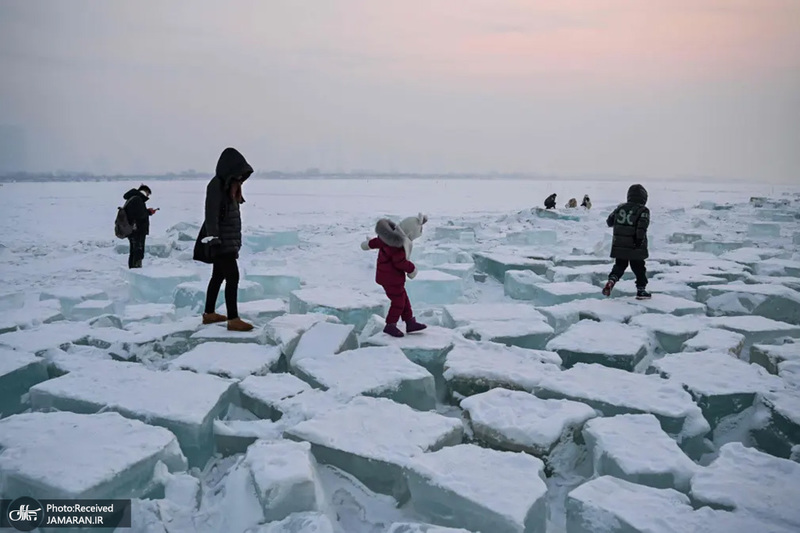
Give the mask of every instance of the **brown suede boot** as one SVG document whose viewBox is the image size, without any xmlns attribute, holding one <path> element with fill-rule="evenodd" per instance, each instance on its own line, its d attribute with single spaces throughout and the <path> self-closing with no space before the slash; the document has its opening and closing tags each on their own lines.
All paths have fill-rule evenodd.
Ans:
<svg viewBox="0 0 800 533">
<path fill-rule="evenodd" d="M 227 317 L 218 313 L 214 312 L 215 313 L 203 313 L 202 318 L 202 323 L 206 325 L 208 324 L 212 324 L 226 321 Z"/>
<path fill-rule="evenodd" d="M 239 317 L 234 319 L 228 320 L 227 329 L 231 331 L 236 331 L 245 332 L 250 331 L 255 328 L 253 325 L 243 321 Z"/>
</svg>

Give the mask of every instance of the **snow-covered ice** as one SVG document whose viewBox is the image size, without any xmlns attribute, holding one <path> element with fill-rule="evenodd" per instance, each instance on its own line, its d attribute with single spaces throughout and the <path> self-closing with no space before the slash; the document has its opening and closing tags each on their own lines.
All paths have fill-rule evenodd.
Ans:
<svg viewBox="0 0 800 533">
<path fill-rule="evenodd" d="M 599 300 L 595 299 L 581 299 L 553 306 L 537 308 L 538 312 L 546 316 L 548 321 L 558 335 L 562 333 L 567 329 L 582 320 L 594 320 L 600 322 L 610 322 L 628 323 L 632 318 L 645 312 L 644 308 L 631 302 L 614 299 Z"/>
<path fill-rule="evenodd" d="M 678 382 L 689 391 L 702 410 L 705 418 L 713 428 L 725 417 L 738 413 L 752 406 L 757 393 L 783 389 L 783 383 L 780 379 L 767 373 L 762 367 L 736 359 L 725 353 L 711 352 L 698 352 L 669 355 L 652 363 L 652 370 L 663 377 Z"/>
<path fill-rule="evenodd" d="M 124 324 L 136 322 L 142 322 L 159 323 L 171 321 L 175 319 L 175 313 L 176 309 L 173 304 L 133 304 L 125 306 L 122 318 Z"/>
<path fill-rule="evenodd" d="M 194 372 L 211 374 L 227 378 L 244 379 L 251 375 L 261 376 L 275 370 L 281 355 L 279 348 L 274 346 L 263 346 L 256 344 L 242 343 L 205 342 L 176 358 L 169 363 L 169 368 L 175 370 L 189 370 Z"/>
<path fill-rule="evenodd" d="M 443 263 L 435 266 L 435 270 L 457 277 L 463 281 L 471 278 L 475 271 L 474 263 Z"/>
<path fill-rule="evenodd" d="M 800 444 L 800 389 L 791 386 L 781 391 L 769 393 L 763 392 L 756 396 L 759 408 L 763 410 L 764 415 L 759 421 L 760 423 L 751 432 L 757 447 L 773 455 L 786 458 L 790 456 L 793 446 Z"/>
<path fill-rule="evenodd" d="M 542 276 L 529 270 L 507 270 L 503 279 L 504 294 L 509 297 L 516 300 L 533 300 L 536 293 L 535 285 L 548 282 L 548 280 Z"/>
<path fill-rule="evenodd" d="M 528 231 L 511 232 L 506 235 L 507 240 L 509 244 L 520 245 L 526 245 L 545 246 L 554 245 L 558 242 L 557 232 L 553 230 L 526 230 Z"/>
<path fill-rule="evenodd" d="M 325 322 L 340 323 L 339 319 L 333 316 L 319 313 L 311 313 L 307 314 L 290 314 L 279 316 L 269 321 L 265 327 L 265 334 L 272 343 L 279 346 L 283 354 L 290 359 L 300 340 L 303 333 L 319 322 Z"/>
<path fill-rule="evenodd" d="M 115 308 L 114 302 L 110 300 L 86 300 L 72 307 L 69 313 L 70 319 L 78 321 L 87 320 L 104 315 L 113 313 Z"/>
<path fill-rule="evenodd" d="M 611 475 L 632 482 L 656 488 L 671 488 L 685 493 L 689 491 L 690 480 L 699 467 L 679 448 L 676 442 L 663 431 L 657 418 L 651 414 L 631 415 L 598 418 L 588 421 L 583 429 L 583 435 L 592 458 L 595 476 Z"/>
<path fill-rule="evenodd" d="M 546 400 L 538 398 L 527 392 L 506 390 L 501 388 L 495 388 L 487 392 L 475 395 L 462 400 L 460 405 L 468 417 L 469 423 L 475 438 L 485 444 L 496 449 L 511 451 L 522 451 L 544 459 L 561 441 L 571 441 L 581 429 L 586 421 L 597 416 L 595 410 L 583 403 L 566 400 Z"/>
<path fill-rule="evenodd" d="M 82 414 L 66 412 L 18 414 L 0 421 L 0 495 L 12 498 L 23 496 L 58 499 L 101 499 L 145 497 L 158 488 L 153 476 L 156 463 L 161 461 L 172 471 L 186 470 L 186 461 L 174 436 L 170 431 L 125 418 L 116 413 Z"/>
<path fill-rule="evenodd" d="M 450 392 L 465 397 L 484 392 L 497 387 L 531 392 L 547 373 L 559 372 L 561 360 L 557 353 L 507 346 L 492 342 L 459 343 L 448 353 L 444 366 L 443 376 Z"/>
<path fill-rule="evenodd" d="M 455 328 L 468 325 L 473 322 L 503 320 L 541 320 L 542 316 L 532 305 L 516 303 L 489 303 L 485 304 L 460 304 L 446 305 L 442 314 L 442 325 L 449 328 Z"/>
<path fill-rule="evenodd" d="M 388 398 L 420 410 L 429 410 L 435 406 L 436 396 L 434 377 L 424 368 L 409 361 L 401 350 L 395 346 L 369 347 L 346 351 L 339 354 L 322 357 L 310 357 L 293 361 L 294 373 L 316 388 L 330 389 L 347 397 L 363 395 Z"/>
<path fill-rule="evenodd" d="M 711 254 L 720 255 L 729 251 L 744 247 L 748 243 L 741 241 L 711 241 L 701 240 L 693 242 L 693 250 L 695 251 L 713 253 Z"/>
<path fill-rule="evenodd" d="M 709 351 L 726 352 L 736 357 L 740 356 L 745 343 L 745 336 L 739 333 L 717 328 L 706 328 L 700 330 L 698 334 L 683 343 L 680 352 L 694 352 Z M 751 360 L 752 358 L 752 348 L 751 350 Z"/>
<path fill-rule="evenodd" d="M 248 270 L 246 274 L 246 279 L 253 281 L 261 285 L 264 291 L 265 297 L 288 297 L 292 292 L 301 288 L 301 278 L 283 269 L 257 267 Z"/>
<path fill-rule="evenodd" d="M 299 341 L 290 356 L 287 356 L 287 362 L 291 365 L 305 358 L 322 357 L 340 353 L 346 350 L 352 350 L 358 348 L 358 341 L 355 335 L 353 325 L 345 324 L 337 324 L 329 322 L 321 321 L 314 324 L 306 331 L 302 333 Z"/>
<path fill-rule="evenodd" d="M 800 326 L 793 325 L 759 316 L 728 316 L 709 318 L 709 324 L 714 327 L 718 327 L 745 335 L 745 345 L 742 352 L 744 357 L 750 350 L 750 346 L 755 344 L 772 343 L 778 343 L 783 339 L 789 338 L 800 339 Z"/>
<path fill-rule="evenodd" d="M 632 371 L 647 353 L 650 342 L 649 336 L 645 329 L 615 322 L 598 322 L 591 320 L 583 320 L 572 326 L 564 332 L 547 343 L 546 349 L 557 352 L 561 358 L 565 367 L 569 368 L 578 363 L 593 363 Z"/>
<path fill-rule="evenodd" d="M 300 393 L 311 389 L 310 385 L 293 375 L 286 373 L 278 373 L 262 376 L 249 376 L 239 383 L 240 402 L 242 406 L 261 418 L 276 421 L 281 418 L 282 413 L 278 406 L 281 400 L 292 397 Z"/>
<path fill-rule="evenodd" d="M 276 231 L 274 232 L 249 232 L 244 235 L 242 244 L 254 252 L 263 252 L 270 248 L 275 248 L 283 246 L 290 246 L 299 244 L 300 240 L 297 231 Z"/>
<path fill-rule="evenodd" d="M 53 299 L 60 301 L 62 312 L 67 316 L 74 306 L 86 300 L 107 300 L 108 297 L 104 291 L 99 289 L 77 286 L 64 286 L 40 292 L 39 300 L 48 300 Z"/>
<path fill-rule="evenodd" d="M 0 418 L 19 412 L 25 408 L 22 398 L 32 386 L 48 379 L 47 366 L 45 360 L 28 353 L 15 351 L 0 347 Z"/>
<path fill-rule="evenodd" d="M 203 325 L 189 337 L 193 346 L 199 344 L 210 342 L 238 344 L 265 344 L 267 340 L 266 334 L 263 328 L 254 327 L 253 330 L 246 332 L 240 332 L 228 330 L 225 322 L 215 324 Z"/>
<path fill-rule="evenodd" d="M 338 533 L 334 528 L 329 517 L 323 513 L 317 512 L 305 512 L 301 513 L 294 513 L 282 520 L 269 523 L 252 530 L 248 530 L 247 533 Z"/>
<path fill-rule="evenodd" d="M 244 319 L 263 323 L 286 313 L 288 309 L 287 305 L 283 300 L 275 298 L 276 299 L 263 299 L 247 301 L 238 300 L 238 306 L 239 315 Z M 220 305 L 217 309 L 217 312 L 224 315 L 228 311 L 224 305 Z"/>
<path fill-rule="evenodd" d="M 705 317 L 691 315 L 679 316 L 657 313 L 646 313 L 633 318 L 630 322 L 631 326 L 636 326 L 653 334 L 661 350 L 666 353 L 676 353 L 681 351 L 684 343 L 695 336 L 706 327 Z"/>
<path fill-rule="evenodd" d="M 691 497 L 700 504 L 752 515 L 767 524 L 772 523 L 795 531 L 800 529 L 800 508 L 797 504 L 800 499 L 800 464 L 786 459 L 777 458 L 750 448 L 746 448 L 740 443 L 728 443 L 721 448 L 719 457 L 706 468 L 699 470 L 691 481 Z"/>
<path fill-rule="evenodd" d="M 290 296 L 290 312 L 303 314 L 310 313 L 321 313 L 336 316 L 342 323 L 355 325 L 357 331 L 361 331 L 372 314 L 382 315 L 388 306 L 388 301 L 386 297 L 375 293 L 367 294 L 362 292 L 338 288 L 318 288 L 300 289 L 292 292 Z"/>
<path fill-rule="evenodd" d="M 748 237 L 756 239 L 763 238 L 780 238 L 780 224 L 774 223 L 764 223 L 756 222 L 748 224 Z"/>
<path fill-rule="evenodd" d="M 30 389 L 31 403 L 34 409 L 39 410 L 51 408 L 82 413 L 94 413 L 104 410 L 116 411 L 126 417 L 146 421 L 151 424 L 164 427 L 175 433 L 184 453 L 192 465 L 203 465 L 213 452 L 213 422 L 227 407 L 235 390 L 234 382 L 214 376 L 183 371 L 162 372 L 149 370 L 134 364 L 108 363 L 117 365 L 112 372 L 101 366 L 96 370 L 88 366 L 60 377 L 40 383 Z"/>
<path fill-rule="evenodd" d="M 580 281 L 572 282 L 530 283 L 524 283 L 529 286 L 527 293 L 536 305 L 545 306 L 552 306 L 568 302 L 579 299 L 599 298 L 603 298 L 599 287 Z M 515 295 L 509 294 L 507 290 L 506 293 L 515 298 L 521 299 L 519 293 Z"/>
<path fill-rule="evenodd" d="M 651 300 L 636 301 L 638 304 L 645 305 L 654 312 L 682 314 L 705 314 L 705 308 L 701 305 L 694 305 L 697 291 L 684 282 L 671 282 L 658 279 L 650 279 L 646 289 L 654 295 Z M 623 279 L 615 285 L 611 297 L 632 297 L 636 295 L 637 291 L 634 279 Z"/>
<path fill-rule="evenodd" d="M 751 284 L 733 283 L 724 285 L 706 286 L 698 288 L 698 299 L 706 304 L 711 312 L 717 315 L 755 315 L 800 326 L 800 292 L 778 284 Z"/>
<path fill-rule="evenodd" d="M 327 412 L 288 429 L 285 433 L 288 438 L 310 442 L 317 461 L 339 467 L 356 477 L 369 488 L 379 493 L 392 495 L 402 502 L 408 499 L 408 490 L 404 470 L 412 457 L 460 443 L 463 435 L 462 421 L 434 413 L 416 411 L 409 407 L 384 398 L 357 397 L 344 406 Z"/>
<path fill-rule="evenodd" d="M 409 280 L 406 284 L 406 291 L 413 306 L 415 302 L 430 304 L 447 304 L 454 303 L 461 298 L 463 290 L 463 282 L 461 277 L 450 274 L 437 270 L 421 270 L 413 280 Z"/>
<path fill-rule="evenodd" d="M 653 414 L 658 418 L 664 431 L 677 440 L 683 449 L 692 457 L 697 454 L 699 443 L 710 431 L 710 426 L 688 392 L 678 383 L 652 375 L 636 374 L 622 370 L 596 365 L 580 363 L 567 370 L 546 375 L 534 389 L 536 396 L 543 398 L 567 399 L 585 403 L 602 412 L 605 417 L 621 414 Z"/>
<path fill-rule="evenodd" d="M 386 533 L 470 533 L 468 530 L 460 528 L 451 528 L 427 524 L 413 523 L 399 523 L 399 522 L 392 525 Z"/>
<path fill-rule="evenodd" d="M 478 321 L 457 329 L 467 339 L 479 341 L 489 341 L 507 345 L 539 350 L 544 349 L 549 339 L 553 336 L 554 330 L 545 320 L 532 320 L 530 321 Z"/>
<path fill-rule="evenodd" d="M 546 486 L 544 479 L 544 466 L 541 460 L 526 454 L 485 449 L 474 445 L 464 444 L 414 456 L 409 462 L 407 477 L 414 509 L 435 522 L 446 526 L 467 528 L 495 533 L 535 533 L 545 530 L 547 517 Z"/>
<path fill-rule="evenodd" d="M 25 304 L 26 299 L 25 292 L 17 291 L 0 293 L 0 311 L 4 312 L 12 310 L 21 309 Z"/>
<path fill-rule="evenodd" d="M 756 344 L 751 347 L 750 354 L 750 361 L 760 365 L 767 369 L 771 374 L 778 374 L 778 365 L 784 361 L 800 361 L 800 342 L 793 342 L 780 345 L 762 344 Z"/>
</svg>

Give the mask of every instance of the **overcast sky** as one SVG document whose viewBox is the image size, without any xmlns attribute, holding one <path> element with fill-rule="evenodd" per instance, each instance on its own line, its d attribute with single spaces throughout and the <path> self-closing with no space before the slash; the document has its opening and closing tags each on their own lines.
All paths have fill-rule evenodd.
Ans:
<svg viewBox="0 0 800 533">
<path fill-rule="evenodd" d="M 8 147 L 13 132 L 25 132 L 27 170 L 83 170 L 119 173 L 212 170 L 221 149 L 237 146 L 257 169 L 362 169 L 418 171 L 517 171 L 564 175 L 615 174 L 661 177 L 699 175 L 800 183 L 800 0 L 518 0 L 165 1 L 161 0 L 0 0 L 0 121 Z"/>
</svg>

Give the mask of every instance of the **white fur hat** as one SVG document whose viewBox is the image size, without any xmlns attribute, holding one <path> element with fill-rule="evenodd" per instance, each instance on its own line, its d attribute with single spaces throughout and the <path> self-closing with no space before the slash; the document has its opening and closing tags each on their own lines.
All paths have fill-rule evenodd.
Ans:
<svg viewBox="0 0 800 533">
<path fill-rule="evenodd" d="M 428 217 L 420 212 L 417 216 L 409 217 L 401 221 L 398 225 L 410 240 L 414 240 L 420 237 L 422 233 L 422 226 L 428 221 Z"/>
</svg>

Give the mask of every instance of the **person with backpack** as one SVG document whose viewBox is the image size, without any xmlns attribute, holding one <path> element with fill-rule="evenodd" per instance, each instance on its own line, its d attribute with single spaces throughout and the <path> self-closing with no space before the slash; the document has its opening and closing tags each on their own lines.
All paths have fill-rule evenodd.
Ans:
<svg viewBox="0 0 800 533">
<path fill-rule="evenodd" d="M 647 233 L 650 222 L 650 212 L 646 205 L 648 198 L 648 194 L 645 188 L 639 184 L 630 186 L 627 195 L 627 202 L 621 204 L 607 217 L 607 225 L 613 228 L 613 238 L 610 256 L 615 259 L 615 263 L 609 276 L 608 281 L 602 291 L 603 295 L 609 297 L 615 285 L 622 277 L 629 264 L 636 277 L 637 300 L 651 299 L 651 295 L 646 289 L 648 282 L 646 272 L 645 260 L 649 257 Z"/>
<path fill-rule="evenodd" d="M 239 319 L 237 300 L 238 294 L 239 272 L 237 262 L 242 242 L 242 231 L 240 207 L 245 201 L 242 194 L 242 185 L 253 172 L 253 168 L 249 165 L 241 153 L 230 147 L 223 151 L 217 163 L 215 175 L 210 181 L 207 187 L 205 202 L 205 220 L 200 230 L 194 249 L 193 259 L 213 265 L 212 275 L 208 285 L 204 312 L 202 316 L 203 325 L 227 321 L 227 330 L 247 332 L 253 329 L 253 325 Z M 216 303 L 223 280 L 226 282 L 225 297 L 227 316 L 216 313 Z"/>
<path fill-rule="evenodd" d="M 122 196 L 126 201 L 121 211 L 127 220 L 120 224 L 119 215 L 115 230 L 119 238 L 120 232 L 128 238 L 130 244 L 128 264 L 129 269 L 141 268 L 145 252 L 145 245 L 146 237 L 149 233 L 149 218 L 158 210 L 145 206 L 151 195 L 151 189 L 146 185 L 142 184 L 136 189 L 130 190 Z M 127 227 L 120 229 L 120 225 L 124 226 L 126 221 Z"/>
</svg>

